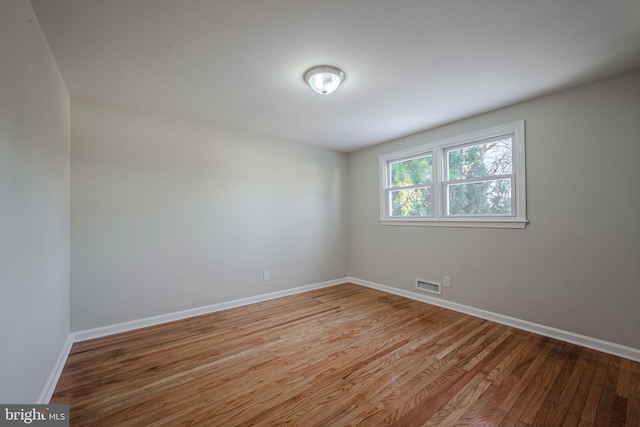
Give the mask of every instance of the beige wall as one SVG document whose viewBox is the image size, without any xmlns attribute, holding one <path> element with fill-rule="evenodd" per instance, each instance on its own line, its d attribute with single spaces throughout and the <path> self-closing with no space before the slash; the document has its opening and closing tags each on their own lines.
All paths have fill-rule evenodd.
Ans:
<svg viewBox="0 0 640 427">
<path fill-rule="evenodd" d="M 81 330 L 123 322 L 344 277 L 348 274 L 347 249 L 347 155 L 331 151 L 72 97 L 71 153 L 72 183 L 71 272 L 72 330 Z M 271 281 L 263 282 L 263 270 L 271 271 Z"/>
<path fill-rule="evenodd" d="M 0 4 L 0 403 L 23 403 L 36 402 L 69 335 L 69 116 L 70 102 L 68 93 L 28 0 L 2 0 Z"/>
<path fill-rule="evenodd" d="M 445 275 L 451 276 L 452 287 L 444 290 L 442 298 L 478 308 L 640 349 L 640 70 L 620 76 L 502 109 L 351 154 L 349 160 L 350 188 L 349 256 L 351 276 L 407 290 L 414 290 L 414 277 L 439 280 Z M 515 121 L 526 120 L 527 203 L 529 224 L 525 230 L 379 226 L 379 188 L 378 155 Z"/>
</svg>

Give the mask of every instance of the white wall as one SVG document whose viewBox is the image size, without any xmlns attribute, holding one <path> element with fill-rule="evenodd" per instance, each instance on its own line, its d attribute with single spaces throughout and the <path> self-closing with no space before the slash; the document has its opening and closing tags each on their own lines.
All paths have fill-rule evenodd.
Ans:
<svg viewBox="0 0 640 427">
<path fill-rule="evenodd" d="M 444 290 L 442 298 L 467 305 L 640 349 L 640 70 L 582 87 L 512 106 L 351 154 L 349 159 L 350 191 L 349 255 L 351 276 L 407 290 L 414 290 L 414 277 L 439 280 L 445 275 L 451 276 L 452 287 Z M 523 230 L 379 226 L 379 184 L 378 155 L 515 121 L 526 119 L 526 148 L 529 225 Z"/>
<path fill-rule="evenodd" d="M 320 282 L 347 276 L 347 155 L 336 152 L 78 98 L 72 97 L 71 169 L 72 173 L 71 286 L 72 330 L 83 330 Z M 271 281 L 262 282 L 263 270 L 271 271 Z"/>
<path fill-rule="evenodd" d="M 29 2 L 25 0 L 3 0 L 0 4 L 0 403 L 35 403 L 40 394 L 69 334 L 69 119 L 70 102 L 68 93 Z"/>
</svg>

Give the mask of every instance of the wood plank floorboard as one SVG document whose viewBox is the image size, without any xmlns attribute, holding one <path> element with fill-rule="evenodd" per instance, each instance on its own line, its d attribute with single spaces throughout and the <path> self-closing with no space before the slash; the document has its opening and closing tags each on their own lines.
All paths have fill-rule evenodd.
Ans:
<svg viewBox="0 0 640 427">
<path fill-rule="evenodd" d="M 332 287 L 74 344 L 50 403 L 70 403 L 71 426 L 546 426 L 640 426 L 640 363 L 624 359 L 416 301 L 347 283 Z"/>
</svg>

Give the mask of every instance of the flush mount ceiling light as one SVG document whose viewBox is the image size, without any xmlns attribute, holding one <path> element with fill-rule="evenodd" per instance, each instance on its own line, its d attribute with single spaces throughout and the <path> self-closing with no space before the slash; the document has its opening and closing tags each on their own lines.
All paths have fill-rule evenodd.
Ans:
<svg viewBox="0 0 640 427">
<path fill-rule="evenodd" d="M 313 67 L 306 71 L 304 75 L 304 81 L 317 93 L 323 95 L 329 94 L 335 91 L 342 82 L 344 81 L 345 75 L 343 71 L 333 66 L 322 65 Z"/>
</svg>

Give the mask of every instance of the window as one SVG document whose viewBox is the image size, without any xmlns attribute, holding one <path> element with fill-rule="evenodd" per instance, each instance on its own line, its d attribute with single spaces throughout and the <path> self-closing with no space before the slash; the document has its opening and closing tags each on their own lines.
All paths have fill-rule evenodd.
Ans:
<svg viewBox="0 0 640 427">
<path fill-rule="evenodd" d="M 390 211 L 392 216 L 401 217 L 405 216 L 426 217 L 433 217 L 432 208 L 433 204 L 432 199 L 433 192 L 432 167 L 432 154 L 427 154 L 419 157 L 390 162 L 391 188 L 389 192 Z"/>
<path fill-rule="evenodd" d="M 380 156 L 381 196 L 381 225 L 412 225 L 523 228 L 526 223 L 526 205 L 524 120 L 509 124 Z"/>
</svg>

